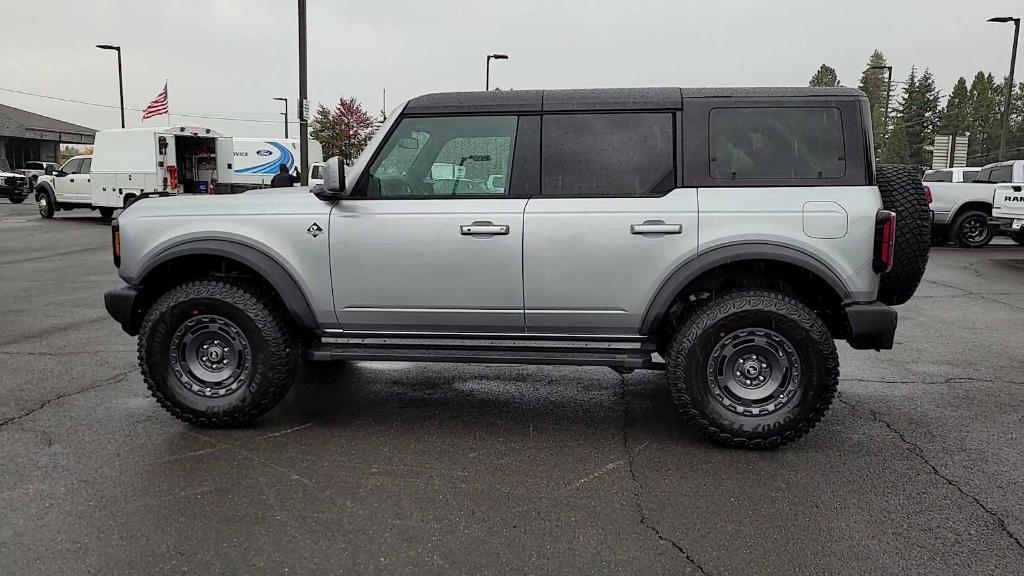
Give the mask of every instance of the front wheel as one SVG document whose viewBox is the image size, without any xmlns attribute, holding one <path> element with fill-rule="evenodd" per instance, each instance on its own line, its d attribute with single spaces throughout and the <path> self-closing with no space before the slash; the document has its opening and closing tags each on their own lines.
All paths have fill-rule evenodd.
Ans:
<svg viewBox="0 0 1024 576">
<path fill-rule="evenodd" d="M 42 218 L 47 219 L 52 219 L 57 208 L 57 205 L 51 193 L 47 190 L 43 189 L 36 192 L 36 200 L 39 213 Z"/>
<path fill-rule="evenodd" d="M 951 228 L 951 238 L 960 246 L 966 248 L 981 248 L 987 246 L 993 238 L 993 232 L 988 223 L 988 214 L 975 210 L 970 210 L 958 215 Z"/>
<path fill-rule="evenodd" d="M 114 208 L 108 207 L 101 207 L 98 209 L 102 219 L 111 219 L 114 213 Z"/>
<path fill-rule="evenodd" d="M 12 204 L 20 204 L 24 202 L 25 198 L 26 197 L 10 197 L 9 199 Z"/>
<path fill-rule="evenodd" d="M 139 334 L 138 349 L 141 371 L 147 387 L 161 406 L 176 418 L 195 425 L 219 427 L 250 423 L 275 406 L 286 394 L 292 383 L 298 362 L 298 342 L 285 314 L 274 299 L 254 287 L 211 280 L 198 280 L 176 287 L 159 298 L 146 315 Z"/>
<path fill-rule="evenodd" d="M 1024 229 L 1018 229 L 1018 230 L 1010 234 L 1010 238 L 1015 242 L 1020 245 L 1024 245 Z"/>
<path fill-rule="evenodd" d="M 668 355 L 668 381 L 673 398 L 683 418 L 704 435 L 718 443 L 747 448 L 765 448 L 776 447 L 801 437 L 818 423 L 830 406 L 838 386 L 839 364 L 835 345 L 827 328 L 818 316 L 801 302 L 778 292 L 763 290 L 751 290 L 730 294 L 712 301 L 696 312 L 677 333 Z"/>
</svg>

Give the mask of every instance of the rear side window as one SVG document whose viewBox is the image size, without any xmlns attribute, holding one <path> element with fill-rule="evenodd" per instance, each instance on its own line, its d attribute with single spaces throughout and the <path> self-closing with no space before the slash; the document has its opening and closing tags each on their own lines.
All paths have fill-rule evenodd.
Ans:
<svg viewBox="0 0 1024 576">
<path fill-rule="evenodd" d="M 92 158 L 86 158 L 82 159 L 82 163 L 81 167 L 79 171 L 80 173 L 87 174 L 91 172 L 91 166 Z"/>
<path fill-rule="evenodd" d="M 995 166 L 991 171 L 990 180 L 995 183 L 1008 183 L 1012 181 L 1012 165 Z"/>
<path fill-rule="evenodd" d="M 831 107 L 759 107 L 755 108 L 719 108 L 709 111 L 709 157 L 711 178 L 720 180 L 765 179 L 838 179 L 846 175 L 846 159 L 842 118 L 839 108 Z"/>
<path fill-rule="evenodd" d="M 964 182 L 973 182 L 977 177 L 980 171 L 974 170 L 972 171 L 963 171 L 962 176 Z"/>
<path fill-rule="evenodd" d="M 548 115 L 543 117 L 541 145 L 542 153 L 542 180 L 541 195 L 603 197 L 661 195 L 675 188 L 674 125 L 672 113 L 609 113 Z"/>
<path fill-rule="evenodd" d="M 952 182 L 952 172 L 944 170 L 940 170 L 929 173 L 924 176 L 923 181 L 928 182 Z"/>
</svg>

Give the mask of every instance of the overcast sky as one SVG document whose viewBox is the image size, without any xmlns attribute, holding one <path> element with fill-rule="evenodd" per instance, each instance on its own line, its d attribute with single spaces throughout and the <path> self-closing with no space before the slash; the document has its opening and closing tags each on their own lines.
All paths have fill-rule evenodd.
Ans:
<svg viewBox="0 0 1024 576">
<path fill-rule="evenodd" d="M 520 89 L 570 87 L 804 85 L 822 62 L 835 67 L 843 84 L 856 86 L 871 50 L 880 48 L 894 67 L 895 79 L 903 80 L 912 65 L 931 68 L 944 95 L 959 76 L 985 69 L 1002 78 L 1008 68 L 1013 25 L 986 23 L 988 16 L 1024 16 L 1024 3 L 1019 0 L 692 0 L 486 1 L 413 0 L 377 1 L 309 0 L 309 89 L 312 102 L 334 103 L 340 95 L 356 95 L 373 113 L 382 109 L 381 90 L 387 89 L 388 107 L 424 92 L 483 89 L 485 54 L 506 52 L 511 60 L 492 62 L 492 87 Z M 123 50 L 126 107 L 143 108 L 169 80 L 171 112 L 274 120 L 283 106 L 271 97 L 288 96 L 293 116 L 298 87 L 295 0 L 51 0 L 45 1 L 5 0 L 0 87 L 117 106 L 116 54 L 94 48 L 95 43 L 121 44 Z M 0 102 L 100 129 L 119 126 L 118 111 L 0 91 Z M 174 116 L 171 123 L 208 126 L 239 136 L 281 136 L 282 124 L 209 120 Z M 127 126 L 141 126 L 141 112 L 127 111 Z"/>
</svg>

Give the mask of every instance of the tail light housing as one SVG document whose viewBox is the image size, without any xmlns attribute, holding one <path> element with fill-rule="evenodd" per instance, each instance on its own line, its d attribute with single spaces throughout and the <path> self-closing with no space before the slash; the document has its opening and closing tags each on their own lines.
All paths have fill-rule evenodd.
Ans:
<svg viewBox="0 0 1024 576">
<path fill-rule="evenodd" d="M 925 198 L 928 204 L 932 204 L 933 200 L 932 192 L 929 186 L 925 185 L 923 186 L 924 190 Z"/>
<path fill-rule="evenodd" d="M 118 220 L 114 219 L 111 224 L 111 232 L 112 252 L 114 265 L 119 268 L 121 261 L 121 240 Z"/>
<path fill-rule="evenodd" d="M 896 225 L 896 212 L 881 209 L 876 215 L 875 226 L 875 250 L 873 260 L 873 270 L 877 273 L 885 273 L 891 271 L 894 261 Z"/>
</svg>

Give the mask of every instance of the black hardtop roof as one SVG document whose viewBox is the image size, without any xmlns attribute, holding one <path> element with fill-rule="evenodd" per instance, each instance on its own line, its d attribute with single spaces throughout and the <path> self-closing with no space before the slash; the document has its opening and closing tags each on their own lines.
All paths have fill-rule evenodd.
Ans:
<svg viewBox="0 0 1024 576">
<path fill-rule="evenodd" d="M 653 87 L 647 88 L 524 90 L 433 93 L 420 96 L 409 101 L 405 109 L 405 113 L 422 114 L 483 112 L 538 112 L 584 110 L 630 110 L 680 108 L 684 99 L 699 98 L 855 98 L 864 97 L 864 93 L 856 88 L 776 87 L 693 88 Z"/>
</svg>

